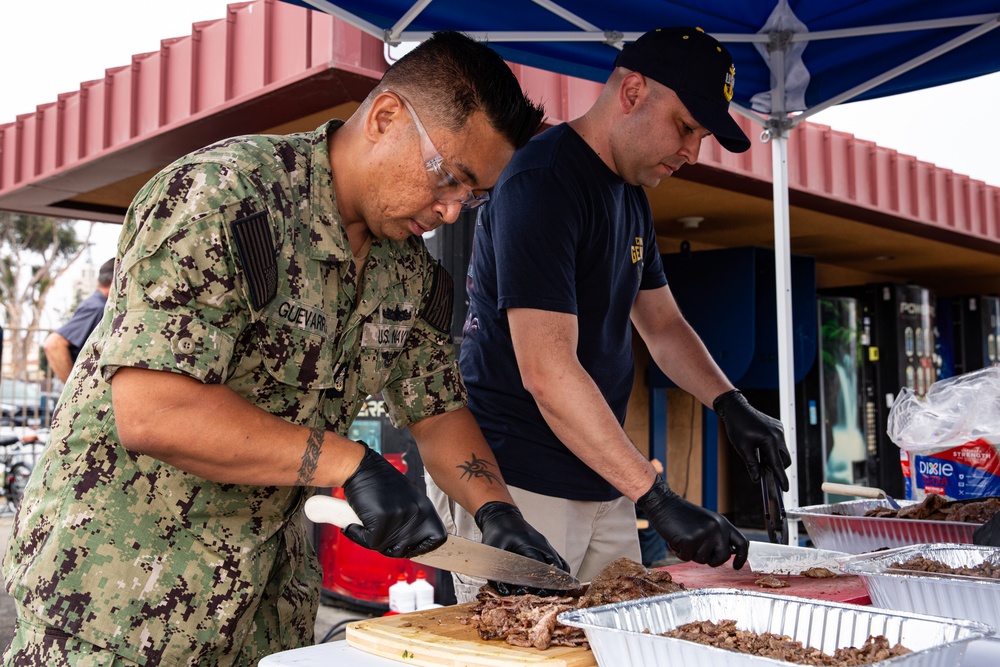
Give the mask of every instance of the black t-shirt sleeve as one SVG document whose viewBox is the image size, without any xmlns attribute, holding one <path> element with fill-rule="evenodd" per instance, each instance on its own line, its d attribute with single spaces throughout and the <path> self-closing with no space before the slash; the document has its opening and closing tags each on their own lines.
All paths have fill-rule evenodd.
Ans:
<svg viewBox="0 0 1000 667">
<path fill-rule="evenodd" d="M 577 314 L 576 274 L 580 211 L 578 198 L 548 170 L 536 169 L 516 174 L 504 184 L 503 196 L 490 203 L 490 209 L 484 213 L 486 225 L 496 221 L 491 227 L 497 266 L 506 268 L 497 275 L 498 305 L 500 309 L 527 308 Z"/>
</svg>

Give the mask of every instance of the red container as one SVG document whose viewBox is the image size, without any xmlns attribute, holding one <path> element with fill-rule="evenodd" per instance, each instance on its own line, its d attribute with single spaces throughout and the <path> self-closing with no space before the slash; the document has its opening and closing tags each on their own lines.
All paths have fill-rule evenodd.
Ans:
<svg viewBox="0 0 1000 667">
<path fill-rule="evenodd" d="M 428 581 L 435 582 L 436 570 L 409 560 L 389 558 L 373 550 L 366 549 L 343 536 L 338 527 L 328 524 L 318 524 L 317 552 L 324 572 L 323 587 L 325 596 L 348 605 L 380 610 L 388 609 L 388 587 L 397 582 L 399 573 L 405 573 L 408 581 L 412 582 L 418 570 L 424 570 Z M 385 458 L 404 474 L 408 468 L 401 453 L 386 453 Z M 334 488 L 332 496 L 344 499 L 342 488 Z"/>
</svg>

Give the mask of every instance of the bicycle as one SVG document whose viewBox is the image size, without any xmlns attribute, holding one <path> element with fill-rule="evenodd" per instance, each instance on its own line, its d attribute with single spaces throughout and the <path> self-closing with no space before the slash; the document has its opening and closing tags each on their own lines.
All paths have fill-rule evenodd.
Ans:
<svg viewBox="0 0 1000 667">
<path fill-rule="evenodd" d="M 0 483 L 0 492 L 5 497 L 8 509 L 15 510 L 23 498 L 25 487 L 32 471 L 36 460 L 44 444 L 35 433 L 30 433 L 21 436 L 10 434 L 0 435 L 0 449 L 4 450 L 0 458 L 0 469 L 3 473 Z"/>
</svg>

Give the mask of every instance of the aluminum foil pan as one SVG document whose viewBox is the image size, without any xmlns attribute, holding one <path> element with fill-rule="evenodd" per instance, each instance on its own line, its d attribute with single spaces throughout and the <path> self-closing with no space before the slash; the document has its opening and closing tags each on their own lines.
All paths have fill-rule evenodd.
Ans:
<svg viewBox="0 0 1000 667">
<path fill-rule="evenodd" d="M 874 605 L 884 608 L 980 621 L 1000 631 L 1000 579 L 968 576 L 904 571 L 892 568 L 892 564 L 920 556 L 936 560 L 951 567 L 974 566 L 986 562 L 1000 566 L 1000 547 L 946 544 L 920 544 L 876 553 L 840 558 L 842 569 L 860 577 L 868 590 Z"/>
<path fill-rule="evenodd" d="M 600 667 L 683 665 L 687 667 L 746 667 L 793 664 L 784 661 L 735 652 L 659 635 L 689 622 L 734 619 L 739 628 L 759 633 L 768 632 L 781 634 L 830 654 L 841 647 L 862 645 L 871 635 L 885 635 L 891 644 L 901 643 L 914 652 L 874 664 L 907 667 L 953 667 L 961 662 L 969 642 L 992 634 L 992 628 L 973 621 L 953 621 L 931 616 L 743 590 L 717 588 L 699 589 L 561 613 L 558 622 L 584 629 Z"/>
<path fill-rule="evenodd" d="M 825 568 L 836 574 L 843 574 L 838 558 L 848 555 L 844 552 L 826 550 L 789 545 L 752 541 L 749 546 L 747 563 L 753 572 L 760 574 L 797 575 L 810 568 Z"/>
<path fill-rule="evenodd" d="M 886 548 L 893 548 L 922 543 L 946 543 L 971 544 L 974 530 L 983 524 L 945 521 L 868 517 L 864 516 L 865 511 L 879 507 L 889 507 L 888 501 L 880 499 L 849 501 L 831 504 L 810 506 L 785 510 L 789 517 L 800 519 L 814 544 L 818 548 L 845 552 L 849 554 L 859 554 Z M 900 506 L 915 505 L 919 501 L 899 501 Z"/>
</svg>

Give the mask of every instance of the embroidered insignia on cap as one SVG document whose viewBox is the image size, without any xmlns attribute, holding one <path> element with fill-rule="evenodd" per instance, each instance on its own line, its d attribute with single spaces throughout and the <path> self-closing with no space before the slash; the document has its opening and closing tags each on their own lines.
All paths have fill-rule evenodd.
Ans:
<svg viewBox="0 0 1000 667">
<path fill-rule="evenodd" d="M 439 263 L 435 263 L 433 271 L 433 278 L 431 288 L 425 299 L 421 312 L 421 317 L 439 331 L 446 334 L 450 333 L 453 318 L 454 298 L 454 285 L 452 277 Z"/>
<path fill-rule="evenodd" d="M 735 71 L 735 67 L 732 63 L 726 76 L 723 92 L 727 102 L 731 102 L 734 92 Z"/>
<path fill-rule="evenodd" d="M 252 305 L 254 309 L 259 310 L 276 296 L 277 287 L 276 251 L 272 240 L 271 229 L 267 213 L 262 211 L 247 217 L 236 220 L 231 225 L 241 263 L 249 285 Z"/>
</svg>

